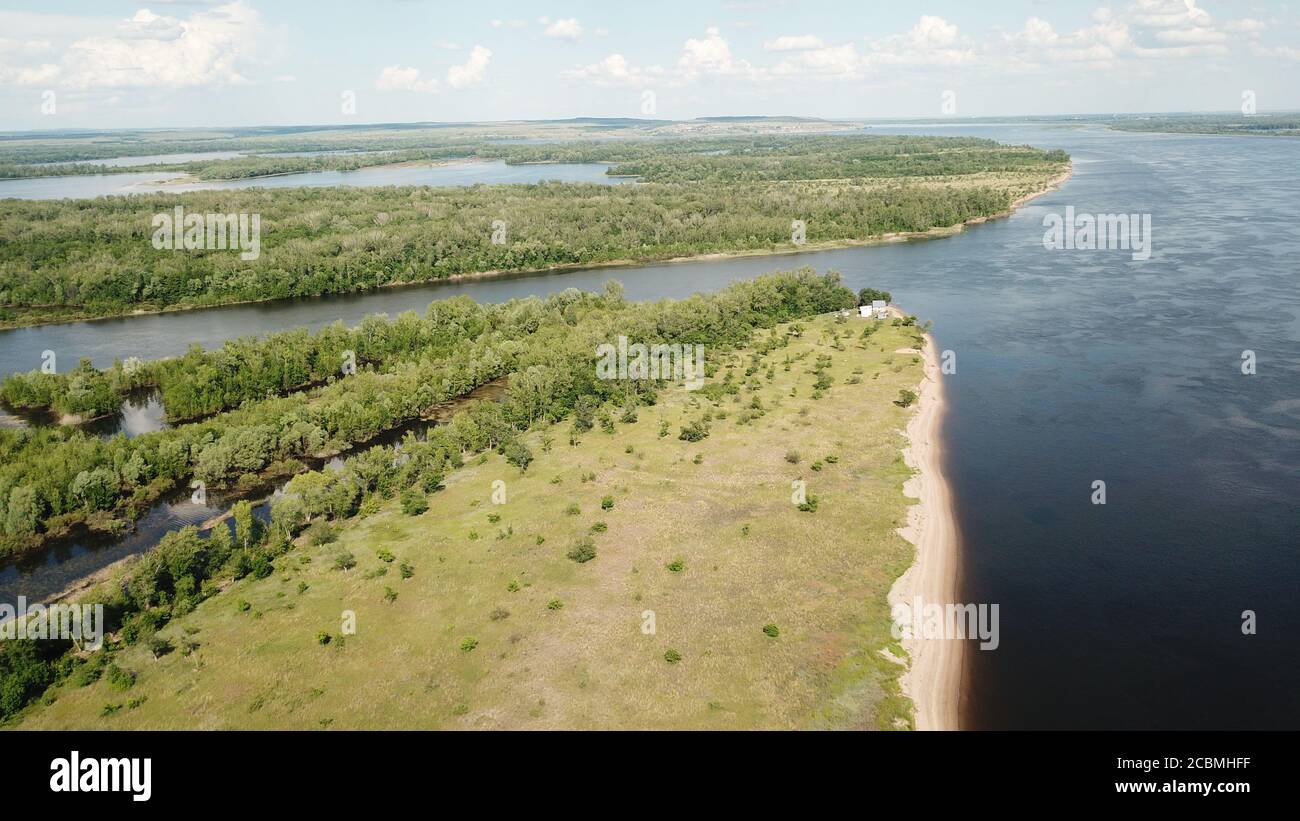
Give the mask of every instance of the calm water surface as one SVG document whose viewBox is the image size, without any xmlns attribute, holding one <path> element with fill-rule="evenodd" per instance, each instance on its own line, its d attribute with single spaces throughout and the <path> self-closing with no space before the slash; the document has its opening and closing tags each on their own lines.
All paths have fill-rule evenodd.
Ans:
<svg viewBox="0 0 1300 821">
<path fill-rule="evenodd" d="M 584 182 L 615 184 L 628 182 L 630 178 L 606 176 L 607 163 L 539 163 L 508 165 L 503 161 L 476 161 L 437 166 L 380 166 L 344 171 L 317 171 L 226 181 L 166 182 L 180 178 L 177 172 L 145 172 L 0 180 L 0 198 L 36 199 L 91 198 L 99 196 L 159 192 L 179 193 L 202 190 L 231 190 L 251 188 L 317 187 L 343 186 L 358 187 L 421 185 L 440 187 L 503 183 L 534 183 L 544 181 Z"/>
<path fill-rule="evenodd" d="M 387 290 L 369 294 L 0 332 L 0 370 L 29 369 L 47 348 L 107 365 L 114 357 L 179 354 L 194 340 L 210 346 L 232 336 L 424 308 L 430 300 L 465 293 L 486 302 L 622 280 L 632 300 L 683 296 L 771 270 L 805 264 L 840 270 L 851 287 L 885 287 L 905 309 L 934 321 L 937 343 L 956 354 L 957 373 L 946 378 L 950 409 L 944 432 L 945 456 L 963 535 L 963 587 L 965 600 L 1000 604 L 1000 648 L 973 654 L 961 715 L 968 727 L 1300 727 L 1300 537 L 1300 140 L 1129 134 L 1090 129 L 998 125 L 941 130 L 1068 150 L 1076 163 L 1072 180 L 1012 216 L 946 239 L 797 255 L 599 270 Z M 1122 251 L 1045 251 L 1043 216 L 1072 206 L 1082 213 L 1151 213 L 1155 251 L 1144 264 Z M 1255 351 L 1259 373 L 1247 377 L 1240 369 L 1243 350 Z M 1107 482 L 1107 505 L 1090 504 L 1094 480 Z M 1242 613 L 1257 615 L 1258 635 L 1242 635 Z M 926 133 L 928 126 L 872 129 L 873 133 Z"/>
</svg>

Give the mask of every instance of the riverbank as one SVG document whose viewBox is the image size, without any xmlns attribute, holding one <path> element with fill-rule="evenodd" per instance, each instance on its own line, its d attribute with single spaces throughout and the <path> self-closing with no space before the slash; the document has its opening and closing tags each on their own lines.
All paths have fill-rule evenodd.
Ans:
<svg viewBox="0 0 1300 821">
<path fill-rule="evenodd" d="M 908 510 L 908 523 L 897 533 L 916 547 L 915 561 L 895 583 L 889 593 L 890 605 L 909 604 L 919 597 L 924 603 L 945 605 L 956 602 L 959 561 L 959 537 L 952 495 L 943 472 L 942 425 L 947 408 L 934 338 L 926 333 L 923 351 L 923 379 L 918 388 L 918 408 L 905 428 L 908 444 L 903 452 L 906 463 L 917 472 L 904 486 L 904 493 L 918 502 Z M 946 638 L 926 639 L 918 635 L 901 641 L 910 659 L 910 668 L 901 678 L 902 690 L 915 704 L 915 728 L 921 730 L 959 730 L 960 692 L 966 642 Z"/>
<path fill-rule="evenodd" d="M 594 262 L 584 262 L 534 268 L 485 270 L 431 279 L 417 279 L 389 282 L 370 289 L 285 298 L 240 300 L 191 305 L 178 305 L 158 308 L 140 307 L 114 314 L 98 314 L 75 310 L 53 319 L 33 318 L 19 314 L 0 319 L 0 331 L 43 326 L 114 319 L 305 299 L 324 298 L 384 290 L 458 283 L 504 277 L 523 277 L 586 270 L 621 269 L 654 264 L 705 262 L 752 257 L 784 256 L 856 247 L 864 247 L 954 236 L 971 226 L 1010 216 L 1022 205 L 1059 187 L 1072 174 L 1072 164 L 1068 164 L 1063 171 L 1045 180 L 1042 185 L 1012 201 L 1006 209 L 990 214 L 970 218 L 954 225 L 934 227 L 923 231 L 891 232 L 864 237 L 768 247 L 673 256 L 650 255 L 640 258 L 623 258 Z M 16 313 L 20 308 L 9 306 L 3 310 Z"/>
</svg>

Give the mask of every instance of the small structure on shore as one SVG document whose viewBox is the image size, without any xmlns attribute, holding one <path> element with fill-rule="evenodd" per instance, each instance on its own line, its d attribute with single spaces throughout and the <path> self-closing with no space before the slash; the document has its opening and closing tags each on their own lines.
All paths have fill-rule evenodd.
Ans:
<svg viewBox="0 0 1300 821">
<path fill-rule="evenodd" d="M 873 300 L 870 305 L 863 304 L 859 308 L 860 317 L 865 318 L 873 318 L 879 320 L 883 320 L 887 318 L 888 314 L 888 304 L 882 300 Z"/>
</svg>

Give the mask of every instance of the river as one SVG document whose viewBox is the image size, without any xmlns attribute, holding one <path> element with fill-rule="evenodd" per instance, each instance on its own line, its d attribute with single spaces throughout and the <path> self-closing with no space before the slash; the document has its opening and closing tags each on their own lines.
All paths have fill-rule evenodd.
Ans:
<svg viewBox="0 0 1300 821">
<path fill-rule="evenodd" d="M 631 300 L 683 296 L 778 268 L 806 265 L 841 271 L 848 286 L 885 288 L 902 307 L 934 322 L 938 347 L 955 353 L 956 372 L 948 377 L 944 456 L 963 536 L 963 594 L 967 601 L 1000 605 L 998 649 L 972 652 L 961 711 L 963 726 L 974 728 L 1300 727 L 1300 596 L 1300 262 L 1300 139 L 1115 133 L 1098 127 L 961 126 L 940 131 L 1067 150 L 1075 162 L 1072 180 L 1012 215 L 948 238 L 804 254 L 578 271 L 381 290 L 371 293 L 0 332 L 0 370 L 29 369 L 48 348 L 67 360 L 177 354 L 194 340 L 210 346 L 228 337 L 424 308 L 428 301 L 463 293 L 487 302 L 621 279 Z M 1155 252 L 1143 263 L 1126 251 L 1047 250 L 1043 245 L 1043 217 L 1071 206 L 1080 212 L 1151 214 Z M 1092 504 L 1094 481 L 1106 482 L 1106 505 Z M 931 126 L 870 129 L 878 133 L 925 133 Z M 1243 351 L 1254 351 L 1257 373 L 1242 374 Z M 1242 634 L 1244 612 L 1256 614 L 1257 635 Z"/>
<path fill-rule="evenodd" d="M 534 183 L 544 181 L 583 182 L 618 184 L 629 182 L 628 177 L 612 177 L 606 174 L 607 164 L 591 163 L 534 163 L 509 165 L 499 159 L 434 165 L 387 165 L 340 171 L 315 171 L 233 180 L 180 181 L 178 172 L 161 171 L 45 177 L 0 180 L 0 199 L 11 198 L 40 200 L 163 192 L 174 193 L 202 190 L 230 190 L 256 188 L 416 185 L 443 187 L 501 183 Z"/>
</svg>

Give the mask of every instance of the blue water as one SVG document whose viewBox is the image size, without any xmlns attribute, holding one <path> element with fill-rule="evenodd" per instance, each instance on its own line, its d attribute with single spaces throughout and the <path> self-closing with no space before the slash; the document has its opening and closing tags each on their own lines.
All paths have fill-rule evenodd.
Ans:
<svg viewBox="0 0 1300 821">
<path fill-rule="evenodd" d="M 498 160 L 456 163 L 436 166 L 378 166 L 348 171 L 320 171 L 224 181 L 166 182 L 179 179 L 177 172 L 145 172 L 0 180 L 0 198 L 37 199 L 90 198 L 98 196 L 156 192 L 178 193 L 202 190 L 228 190 L 252 188 L 419 185 L 441 187 L 502 183 L 535 183 L 543 181 L 584 182 L 611 184 L 628 182 L 629 178 L 607 176 L 605 164 L 547 163 L 511 165 Z"/>
<path fill-rule="evenodd" d="M 367 294 L 0 332 L 0 372 L 26 367 L 47 348 L 107 365 L 114 356 L 179 354 L 193 340 L 210 346 L 230 336 L 423 307 L 432 299 L 463 293 L 488 301 L 622 280 L 631 299 L 683 296 L 767 271 L 801 265 L 840 270 L 849 286 L 885 288 L 904 308 L 934 322 L 938 346 L 956 353 L 957 372 L 946 378 L 945 458 L 962 532 L 963 597 L 1000 606 L 1000 646 L 994 652 L 973 651 L 962 704 L 963 724 L 976 728 L 1300 727 L 1300 503 L 1300 139 L 1125 134 L 1102 129 L 1006 125 L 941 130 L 1066 150 L 1075 158 L 1073 179 L 1014 214 L 949 238 L 797 255 L 583 271 L 394 289 Z M 1151 213 L 1155 253 L 1143 264 L 1124 251 L 1048 251 L 1043 246 L 1043 216 L 1073 206 L 1082 213 Z M 1107 484 L 1107 505 L 1089 503 L 1096 479 Z M 1241 374 L 1242 351 L 1256 352 L 1257 374 Z M 1258 634 L 1242 635 L 1242 612 L 1256 613 Z M 933 127 L 905 127 L 871 131 L 925 133 Z"/>
</svg>

